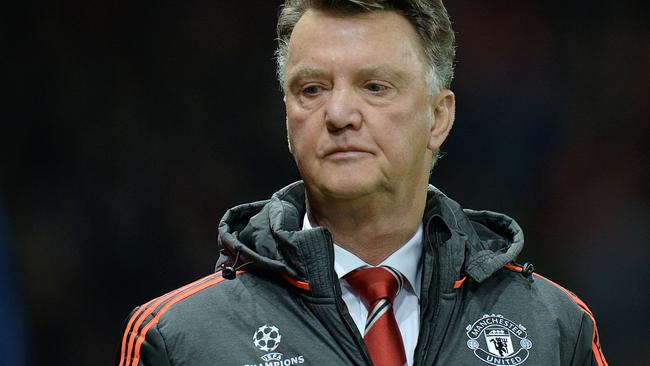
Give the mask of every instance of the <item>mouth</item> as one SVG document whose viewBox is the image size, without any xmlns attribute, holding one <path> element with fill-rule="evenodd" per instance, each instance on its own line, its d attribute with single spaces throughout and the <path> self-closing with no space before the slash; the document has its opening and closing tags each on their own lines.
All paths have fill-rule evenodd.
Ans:
<svg viewBox="0 0 650 366">
<path fill-rule="evenodd" d="M 338 147 L 327 151 L 324 156 L 325 159 L 347 159 L 360 158 L 371 154 L 370 152 L 364 149 L 356 147 Z"/>
</svg>

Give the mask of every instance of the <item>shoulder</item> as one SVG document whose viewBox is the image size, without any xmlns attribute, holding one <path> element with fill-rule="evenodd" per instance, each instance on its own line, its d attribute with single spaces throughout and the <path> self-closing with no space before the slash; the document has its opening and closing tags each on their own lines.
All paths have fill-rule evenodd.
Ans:
<svg viewBox="0 0 650 366">
<path fill-rule="evenodd" d="M 221 309 L 220 303 L 227 302 L 230 294 L 243 286 L 242 279 L 246 275 L 239 273 L 235 280 L 226 280 L 219 271 L 169 292 L 135 308 L 128 317 L 122 337 L 119 352 L 119 365 L 133 364 L 137 365 L 142 353 L 146 353 L 148 348 L 155 348 L 159 350 L 165 348 L 165 333 L 172 332 L 184 324 L 203 321 L 210 316 L 208 309 Z M 127 360 L 131 360 L 130 364 Z"/>
<path fill-rule="evenodd" d="M 508 273 L 509 276 L 520 277 L 528 277 L 530 284 L 529 290 L 531 299 L 543 306 L 553 313 L 581 321 L 585 315 L 593 320 L 593 314 L 584 301 L 571 291 L 545 276 L 531 270 L 529 274 L 525 274 L 526 270 L 525 267 L 513 264 L 508 264 L 501 270 Z"/>
<path fill-rule="evenodd" d="M 554 340 L 561 354 L 573 355 L 574 359 L 583 355 L 594 358 L 597 365 L 606 365 L 602 351 L 595 316 L 584 301 L 571 291 L 552 280 L 538 273 L 526 274 L 522 266 L 508 264 L 483 283 L 476 286 L 472 291 L 477 299 L 473 299 L 483 306 L 505 314 L 510 314 L 529 328 L 529 332 L 535 334 L 538 338 Z M 548 351 L 553 351 L 552 346 Z"/>
<path fill-rule="evenodd" d="M 513 264 L 507 264 L 482 284 L 483 290 L 490 293 L 499 293 L 510 301 L 514 307 L 522 309 L 531 309 L 540 314 L 547 314 L 572 327 L 577 327 L 583 319 L 584 314 L 593 318 L 592 312 L 582 300 L 571 291 L 560 285 L 556 282 L 532 270 L 532 266 L 528 273 L 524 266 Z"/>
<path fill-rule="evenodd" d="M 193 317 L 198 318 L 210 315 L 205 313 L 206 308 L 223 310 L 228 305 L 232 305 L 233 301 L 238 302 L 245 301 L 245 297 L 251 292 L 251 287 L 259 287 L 256 283 L 259 279 L 255 275 L 242 271 L 238 271 L 236 277 L 232 279 L 227 279 L 218 271 L 151 300 L 135 309 L 129 317 L 129 321 L 135 328 L 137 323 L 161 323 L 165 324 L 171 321 L 191 321 Z"/>
<path fill-rule="evenodd" d="M 594 317 L 583 301 L 570 291 L 545 277 L 535 273 L 525 274 L 521 266 L 508 264 L 481 283 L 469 282 L 466 291 L 466 300 L 470 309 L 497 314 L 508 314 L 523 321 L 533 321 L 539 325 L 543 326 L 547 333 L 553 332 L 563 339 L 575 339 L 578 335 L 586 316 L 590 320 Z"/>
<path fill-rule="evenodd" d="M 546 291 L 553 295 L 547 295 L 559 298 L 550 304 L 567 302 L 569 303 L 563 306 L 571 308 L 573 313 L 578 315 L 581 319 L 579 330 L 579 334 L 577 336 L 575 357 L 579 357 L 580 353 L 588 355 L 588 358 L 593 360 L 598 366 L 607 365 L 600 342 L 600 336 L 598 330 L 595 316 L 586 303 L 571 291 L 551 280 L 539 274 L 534 274 L 541 292 Z"/>
<path fill-rule="evenodd" d="M 252 271 L 238 271 L 235 279 L 226 279 L 218 272 L 156 298 L 135 309 L 128 318 L 118 351 L 119 359 L 118 366 L 191 364 L 195 365 L 212 364 L 226 354 L 243 356 L 246 352 L 257 351 L 251 344 L 250 340 L 255 330 L 272 320 L 284 329 L 301 323 L 305 315 L 302 303 L 290 284 L 275 275 L 266 272 Z"/>
</svg>

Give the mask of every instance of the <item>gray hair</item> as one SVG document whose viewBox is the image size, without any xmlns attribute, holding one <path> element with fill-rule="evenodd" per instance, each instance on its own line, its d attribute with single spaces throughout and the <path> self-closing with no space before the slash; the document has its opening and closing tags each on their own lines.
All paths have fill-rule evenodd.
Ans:
<svg viewBox="0 0 650 366">
<path fill-rule="evenodd" d="M 286 0 L 280 11 L 277 26 L 277 40 L 278 44 L 276 52 L 277 74 L 281 86 L 284 90 L 285 75 L 289 41 L 294 27 L 305 12 L 311 8 L 336 11 L 352 14 L 372 11 L 391 10 L 402 14 L 414 27 L 422 44 L 429 68 L 426 74 L 426 83 L 432 95 L 444 88 L 449 88 L 453 77 L 453 62 L 455 54 L 455 37 L 448 14 L 441 0 Z"/>
</svg>

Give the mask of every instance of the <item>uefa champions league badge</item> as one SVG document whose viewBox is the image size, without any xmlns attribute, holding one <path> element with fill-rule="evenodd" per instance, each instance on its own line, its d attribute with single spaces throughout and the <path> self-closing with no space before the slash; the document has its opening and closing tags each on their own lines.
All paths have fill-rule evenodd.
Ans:
<svg viewBox="0 0 650 366">
<path fill-rule="evenodd" d="M 287 366 L 299 364 L 303 364 L 305 360 L 303 355 L 284 357 L 283 353 L 278 352 L 274 352 L 280 345 L 282 338 L 279 328 L 274 325 L 266 324 L 256 330 L 253 335 L 253 345 L 260 351 L 265 353 L 259 357 L 264 362 L 262 363 L 258 362 L 248 363 L 243 366 Z"/>
<path fill-rule="evenodd" d="M 263 325 L 253 334 L 253 343 L 260 351 L 269 352 L 261 357 L 263 361 L 281 360 L 282 354 L 277 352 L 273 352 L 280 344 L 282 337 L 277 327 L 272 325 Z"/>
<path fill-rule="evenodd" d="M 501 315 L 496 314 L 488 315 L 486 314 L 472 324 L 469 324 L 466 328 L 468 338 L 467 345 L 469 349 L 473 350 L 476 357 L 488 364 L 493 365 L 519 365 L 524 363 L 527 359 L 529 355 L 529 351 L 532 347 L 532 343 L 527 336 L 526 329 L 523 325 L 515 323 Z"/>
</svg>

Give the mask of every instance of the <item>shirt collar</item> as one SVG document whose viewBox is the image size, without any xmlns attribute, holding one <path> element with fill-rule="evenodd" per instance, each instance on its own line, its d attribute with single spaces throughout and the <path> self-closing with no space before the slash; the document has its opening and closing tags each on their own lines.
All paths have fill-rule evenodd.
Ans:
<svg viewBox="0 0 650 366">
<path fill-rule="evenodd" d="M 410 287 L 418 298 L 420 297 L 421 283 L 421 262 L 423 231 L 423 226 L 421 223 L 414 235 L 400 248 L 392 254 L 380 264 L 392 267 L 404 275 L 408 281 Z M 334 243 L 334 267 L 339 280 L 352 271 L 364 266 L 372 266 L 354 254 Z M 303 220 L 302 230 L 307 230 L 313 228 L 306 213 Z"/>
</svg>

